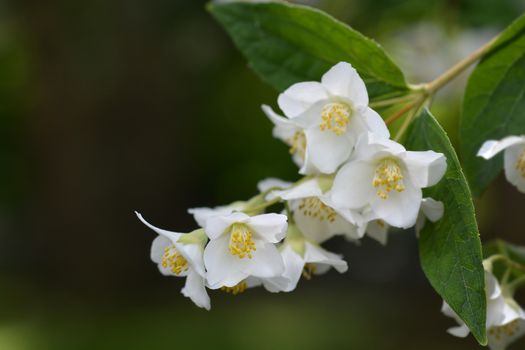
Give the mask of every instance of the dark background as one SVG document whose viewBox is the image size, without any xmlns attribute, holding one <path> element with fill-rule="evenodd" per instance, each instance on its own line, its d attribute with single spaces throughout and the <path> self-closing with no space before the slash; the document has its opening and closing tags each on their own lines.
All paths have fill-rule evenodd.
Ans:
<svg viewBox="0 0 525 350">
<path fill-rule="evenodd" d="M 294 181 L 297 170 L 289 158 L 287 147 L 271 137 L 271 125 L 260 110 L 261 103 L 275 104 L 277 93 L 251 72 L 222 29 L 204 9 L 204 1 L 189 0 L 53 1 L 0 1 L 0 349 L 19 350 L 215 348 L 220 349 L 451 349 L 477 348 L 473 339 L 457 339 L 444 332 L 455 321 L 440 315 L 441 300 L 430 287 L 418 265 L 417 242 L 413 232 L 394 232 L 386 248 L 366 238 L 359 247 L 335 238 L 327 247 L 346 256 L 350 271 L 342 276 L 333 272 L 310 281 L 302 281 L 295 293 L 271 294 L 256 288 L 236 297 L 212 290 L 212 312 L 201 311 L 179 293 L 183 279 L 161 277 L 148 255 L 154 234 L 137 221 L 132 211 L 137 210 L 158 227 L 188 232 L 196 227 L 186 208 L 196 206 L 213 206 L 254 196 L 257 181 L 271 175 Z M 510 23 L 525 9 L 521 0 L 405 1 L 328 0 L 313 3 L 386 46 L 414 83 L 431 79 Z M 525 198 L 501 178 L 477 204 L 483 241 L 497 236 L 525 246 L 522 216 Z M 432 108 L 455 140 L 463 83 L 459 82 L 443 92 Z M 512 349 L 524 347 L 523 340 Z"/>
</svg>

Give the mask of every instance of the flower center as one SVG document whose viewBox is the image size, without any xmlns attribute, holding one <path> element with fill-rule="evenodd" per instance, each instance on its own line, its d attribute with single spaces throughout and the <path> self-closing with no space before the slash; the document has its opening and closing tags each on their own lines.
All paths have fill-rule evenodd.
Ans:
<svg viewBox="0 0 525 350">
<path fill-rule="evenodd" d="M 516 163 L 516 170 L 520 171 L 521 175 L 521 176 L 525 178 L 525 147 L 520 154 Z"/>
<path fill-rule="evenodd" d="M 498 327 L 493 327 L 489 330 L 489 334 L 499 341 L 503 337 L 511 337 L 518 333 L 520 327 L 519 326 L 518 320 L 515 320 L 505 325 Z"/>
<path fill-rule="evenodd" d="M 301 131 L 296 131 L 293 137 L 289 140 L 289 144 L 291 145 L 289 152 L 293 155 L 297 153 L 303 161 L 305 159 L 306 143 L 306 138 L 304 133 L 301 129 Z"/>
<path fill-rule="evenodd" d="M 189 268 L 187 260 L 180 253 L 173 245 L 164 249 L 164 253 L 162 257 L 161 264 L 164 268 L 169 268 L 172 273 L 179 275 L 185 271 Z"/>
<path fill-rule="evenodd" d="M 306 263 L 303 268 L 302 275 L 305 279 L 310 280 L 317 269 L 317 266 L 314 264 L 310 263 Z"/>
<path fill-rule="evenodd" d="M 330 130 L 339 136 L 346 132 L 348 123 L 350 122 L 351 111 L 350 107 L 346 104 L 342 103 L 334 102 L 325 105 L 322 110 L 321 115 L 322 120 L 319 126 L 321 131 Z"/>
<path fill-rule="evenodd" d="M 229 293 L 233 295 L 235 295 L 239 294 L 243 292 L 247 289 L 247 284 L 245 281 L 241 281 L 236 285 L 232 287 L 227 287 L 225 286 L 221 287 L 221 290 L 227 293 Z"/>
<path fill-rule="evenodd" d="M 248 226 L 244 224 L 240 223 L 234 223 L 231 227 L 229 250 L 232 255 L 236 255 L 242 259 L 246 257 L 252 258 L 251 252 L 256 250 L 255 242 L 253 240 L 252 233 Z"/>
<path fill-rule="evenodd" d="M 376 168 L 374 177 L 372 183 L 377 190 L 376 195 L 383 199 L 388 199 L 389 194 L 392 190 L 396 190 L 397 192 L 401 192 L 405 190 L 405 187 L 403 181 L 403 175 L 400 167 L 396 160 L 390 158 L 386 158 L 381 160 Z"/>
<path fill-rule="evenodd" d="M 322 222 L 326 220 L 330 222 L 334 222 L 336 218 L 337 213 L 330 207 L 325 204 L 317 197 L 309 197 L 302 200 L 298 208 L 306 216 L 311 216 L 309 217 L 320 219 L 318 220 Z"/>
</svg>

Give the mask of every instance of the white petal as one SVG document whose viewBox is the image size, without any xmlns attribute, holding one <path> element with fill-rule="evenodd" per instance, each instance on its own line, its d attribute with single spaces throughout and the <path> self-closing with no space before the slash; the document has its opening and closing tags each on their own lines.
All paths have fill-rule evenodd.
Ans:
<svg viewBox="0 0 525 350">
<path fill-rule="evenodd" d="M 423 188 L 435 185 L 443 176 L 447 168 L 446 157 L 441 153 L 437 153 L 433 151 L 415 152 L 411 151 L 407 151 L 403 160 L 408 170 L 412 183 L 418 187 Z"/>
<path fill-rule="evenodd" d="M 382 244 L 386 245 L 388 237 L 388 233 L 389 225 L 384 222 L 385 221 L 379 220 L 374 220 L 370 222 L 369 222 L 366 228 L 366 234 L 370 237 Z"/>
<path fill-rule="evenodd" d="M 359 137 L 356 143 L 353 159 L 362 160 L 370 160 L 384 156 L 389 156 L 402 157 L 407 150 L 400 144 L 392 140 L 380 136 L 369 132 L 366 135 L 364 134 Z"/>
<path fill-rule="evenodd" d="M 284 248 L 281 250 L 281 254 L 285 268 L 282 277 L 277 277 L 264 280 L 265 288 L 271 292 L 289 292 L 295 289 L 300 278 L 304 267 L 304 261 L 302 257 L 293 250 L 289 244 L 285 244 Z"/>
<path fill-rule="evenodd" d="M 204 251 L 204 261 L 207 272 L 207 281 L 210 288 L 215 289 L 219 288 L 223 286 L 232 287 L 236 285 L 250 275 L 240 270 L 242 265 L 247 265 L 247 259 L 241 259 L 229 253 L 229 238 L 225 236 L 209 242 Z"/>
<path fill-rule="evenodd" d="M 342 257 L 336 254 L 329 252 L 317 245 L 314 245 L 306 241 L 305 248 L 305 254 L 304 259 L 306 263 L 312 263 L 326 265 L 333 267 L 340 273 L 344 273 L 348 270 L 348 266 L 347 262 L 342 259 Z"/>
<path fill-rule="evenodd" d="M 305 131 L 305 134 L 307 142 L 306 152 L 309 156 L 309 160 L 323 173 L 328 174 L 334 173 L 338 167 L 348 159 L 355 143 L 353 136 L 346 134 L 338 135 L 329 130 L 322 131 L 318 127 L 314 127 Z"/>
<path fill-rule="evenodd" d="M 212 240 L 216 239 L 225 233 L 229 226 L 237 222 L 244 222 L 248 220 L 249 216 L 243 213 L 238 212 L 227 215 L 214 216 L 206 220 L 205 231 L 206 235 Z"/>
<path fill-rule="evenodd" d="M 276 243 L 283 239 L 286 233 L 287 227 L 287 216 L 285 215 L 273 213 L 269 213 L 267 214 L 263 214 L 252 217 L 247 220 L 246 224 L 254 230 L 258 236 L 267 242 Z"/>
<path fill-rule="evenodd" d="M 206 227 L 206 221 L 210 218 L 215 216 L 226 215 L 231 214 L 235 210 L 235 206 L 220 206 L 213 208 L 206 207 L 192 208 L 188 209 L 188 213 L 194 216 L 194 220 L 197 222 L 200 227 Z"/>
<path fill-rule="evenodd" d="M 368 128 L 368 131 L 372 133 L 378 137 L 387 139 L 390 137 L 390 133 L 384 121 L 379 114 L 372 109 L 367 107 L 364 116 L 366 124 Z"/>
<path fill-rule="evenodd" d="M 261 278 L 268 278 L 281 276 L 284 271 L 284 264 L 281 256 L 274 244 L 266 243 L 263 241 L 256 241 L 256 246 L 257 250 L 252 253 L 253 259 L 241 259 L 247 262 L 240 267 L 245 274 Z"/>
<path fill-rule="evenodd" d="M 435 222 L 439 220 L 443 217 L 444 211 L 444 206 L 442 202 L 441 201 L 437 201 L 433 199 L 428 197 L 429 198 L 423 198 L 422 201 L 421 205 L 421 209 L 424 214 L 430 221 Z"/>
<path fill-rule="evenodd" d="M 452 309 L 446 302 L 443 302 L 441 310 L 444 315 L 454 318 L 459 325 L 460 326 L 449 328 L 447 331 L 448 333 L 457 337 L 462 337 L 462 338 L 466 337 L 469 333 L 470 332 L 467 326 Z"/>
<path fill-rule="evenodd" d="M 158 228 L 152 225 L 145 220 L 140 213 L 136 212 L 135 213 L 139 219 L 140 220 L 147 226 L 154 231 L 160 235 L 162 235 L 168 238 L 173 242 L 175 242 L 179 239 L 182 234 L 183 233 L 173 232 Z"/>
<path fill-rule="evenodd" d="M 259 181 L 257 185 L 257 189 L 261 192 L 265 192 L 273 188 L 277 188 L 286 189 L 293 185 L 293 183 L 276 178 L 266 178 L 266 179 Z"/>
<path fill-rule="evenodd" d="M 153 240 L 150 253 L 151 260 L 156 263 L 159 264 L 161 263 L 165 248 L 169 247 L 173 244 L 170 239 L 164 236 L 160 235 Z"/>
<path fill-rule="evenodd" d="M 294 122 L 289 119 L 283 117 L 274 112 L 269 106 L 263 104 L 262 109 L 263 111 L 274 125 L 273 132 L 273 136 L 289 144 L 295 133 L 300 130 Z"/>
<path fill-rule="evenodd" d="M 175 243 L 176 248 L 184 257 L 188 262 L 192 268 L 194 270 L 203 277 L 205 277 L 205 271 L 203 257 L 203 247 L 199 244 L 187 244 Z"/>
<path fill-rule="evenodd" d="M 521 144 L 525 143 L 525 137 L 521 136 L 508 136 L 499 141 L 493 140 L 489 140 L 485 142 L 479 150 L 477 155 L 486 159 L 490 159 L 503 150 L 514 145 Z"/>
<path fill-rule="evenodd" d="M 455 327 L 452 327 L 448 329 L 447 330 L 448 333 L 454 336 L 463 338 L 467 337 L 470 332 L 469 328 L 465 325 L 467 324 L 463 324 L 463 325 Z"/>
<path fill-rule="evenodd" d="M 329 98 L 325 89 L 319 82 L 302 82 L 293 85 L 278 96 L 278 104 L 280 108 L 288 118 L 294 118 L 306 111 L 314 104 L 320 101 Z"/>
<path fill-rule="evenodd" d="M 379 218 L 383 220 L 391 226 L 402 228 L 408 228 L 414 226 L 419 212 L 422 198 L 422 193 L 421 189 L 414 186 L 408 181 L 405 184 L 405 189 L 403 192 L 391 191 L 389 194 L 387 199 L 383 199 L 376 195 L 371 205 L 372 209 L 377 216 Z"/>
<path fill-rule="evenodd" d="M 521 172 L 517 165 L 519 159 L 523 152 L 525 152 L 525 144 L 519 144 L 510 147 L 505 151 L 504 156 L 504 163 L 505 175 L 508 181 L 517 188 L 520 192 L 525 193 L 525 177 Z"/>
<path fill-rule="evenodd" d="M 372 184 L 375 170 L 373 166 L 364 161 L 351 161 L 340 169 L 335 178 L 333 186 L 328 195 L 333 202 L 335 204 L 339 207 L 353 209 L 358 209 L 366 206 L 375 195 L 375 190 Z"/>
<path fill-rule="evenodd" d="M 321 81 L 324 87 L 329 91 L 331 95 L 341 97 L 349 101 L 354 107 L 367 106 L 368 104 L 368 95 L 365 84 L 355 69 L 348 63 L 341 62 L 334 66 L 327 72 L 323 76 Z"/>
<path fill-rule="evenodd" d="M 207 310 L 210 310 L 210 299 L 206 291 L 204 278 L 195 272 L 190 272 L 187 276 L 185 285 L 181 291 L 183 295 L 189 298 L 198 306 Z"/>
<path fill-rule="evenodd" d="M 276 191 L 275 194 L 280 197 L 284 200 L 290 200 L 301 199 L 311 197 L 318 197 L 322 195 L 322 191 L 316 178 L 312 178 L 312 179 L 301 182 L 287 190 L 281 191 Z"/>
</svg>

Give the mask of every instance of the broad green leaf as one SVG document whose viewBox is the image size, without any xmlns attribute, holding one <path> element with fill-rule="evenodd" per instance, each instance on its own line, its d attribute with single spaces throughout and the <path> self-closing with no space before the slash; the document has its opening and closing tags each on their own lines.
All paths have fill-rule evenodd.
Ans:
<svg viewBox="0 0 525 350">
<path fill-rule="evenodd" d="M 465 94 L 460 131 L 461 147 L 464 169 L 474 195 L 480 195 L 499 173 L 502 168 L 503 158 L 502 153 L 489 161 L 475 156 L 485 140 L 494 139 L 498 140 L 509 135 L 521 135 L 525 133 L 525 16 L 522 16 L 504 31 L 492 47 L 491 51 L 481 61 L 475 69 L 469 79 Z"/>
<path fill-rule="evenodd" d="M 262 78 L 281 92 L 295 82 L 318 80 L 331 67 L 342 60 L 353 65 L 365 81 L 371 98 L 382 96 L 401 94 L 407 91 L 407 85 L 401 71 L 378 44 L 341 22 L 318 10 L 309 7 L 289 4 L 284 2 L 271 2 L 269 3 L 245 3 L 209 4 L 208 9 L 227 31 L 240 51 L 245 55 L 250 65 Z"/>
<path fill-rule="evenodd" d="M 424 197 L 431 197 L 444 203 L 445 211 L 443 218 L 435 223 L 427 221 L 424 227 L 420 233 L 419 246 L 421 265 L 424 272 L 433 287 L 440 295 L 463 320 L 467 325 L 477 340 L 482 344 L 486 344 L 485 320 L 486 316 L 486 303 L 481 245 L 470 191 L 457 157 L 448 137 L 445 132 L 426 108 L 413 123 L 409 131 L 406 142 L 407 149 L 419 151 L 430 150 L 443 153 L 447 158 L 447 170 L 442 180 L 436 185 L 424 190 Z"/>
</svg>

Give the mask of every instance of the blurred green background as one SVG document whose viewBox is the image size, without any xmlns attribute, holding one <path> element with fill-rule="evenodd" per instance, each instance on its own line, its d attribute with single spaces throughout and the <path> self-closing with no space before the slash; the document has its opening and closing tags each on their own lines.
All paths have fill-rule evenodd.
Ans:
<svg viewBox="0 0 525 350">
<path fill-rule="evenodd" d="M 136 209 L 157 226 L 187 232 L 195 227 L 185 208 L 223 204 L 255 194 L 255 182 L 270 175 L 293 180 L 298 178 L 285 146 L 271 137 L 271 125 L 260 110 L 261 103 L 275 104 L 277 93 L 256 78 L 219 25 L 204 11 L 204 1 L 186 0 L 67 1 L 2 0 L 0 6 L 0 350 L 141 349 L 211 348 L 220 349 L 471 349 L 476 347 L 474 340 L 450 337 L 444 330 L 455 322 L 440 314 L 441 301 L 428 284 L 418 265 L 417 242 L 413 232 L 394 232 L 386 249 L 366 238 L 359 247 L 335 238 L 327 247 L 346 256 L 351 269 L 345 275 L 330 274 L 301 283 L 293 294 L 271 294 L 256 288 L 236 297 L 212 290 L 212 312 L 201 311 L 179 293 L 184 280 L 162 277 L 149 259 L 149 248 L 154 235 L 133 216 Z M 308 1 L 384 44 L 414 83 L 430 80 L 499 31 L 525 10 L 522 0 L 377 0 Z M 501 178 L 477 203 L 483 241 L 497 236 L 525 246 L 522 214 L 525 198 Z M 432 108 L 455 141 L 464 78 L 441 93 Z M 523 349 L 523 339 L 511 349 Z"/>
</svg>

